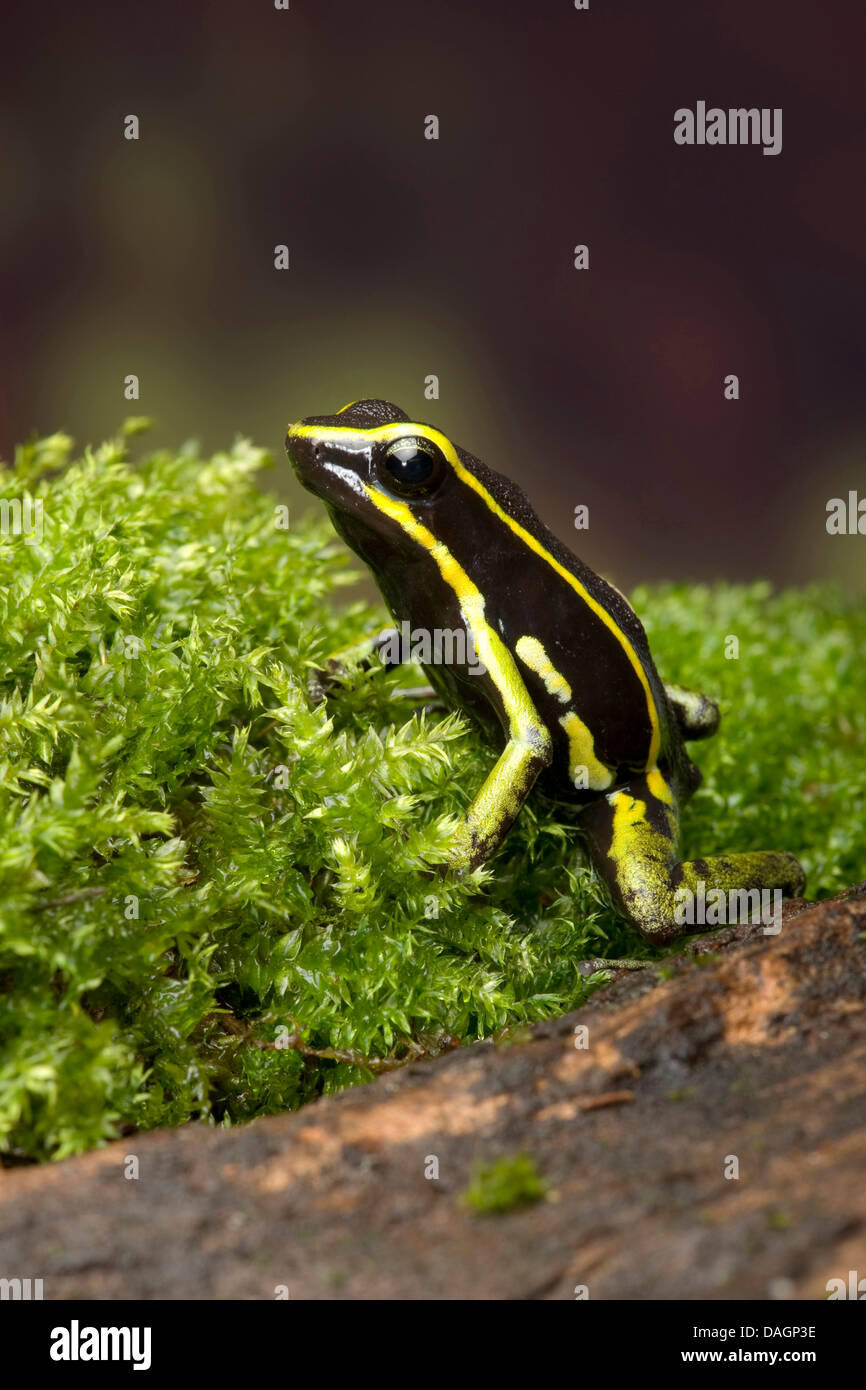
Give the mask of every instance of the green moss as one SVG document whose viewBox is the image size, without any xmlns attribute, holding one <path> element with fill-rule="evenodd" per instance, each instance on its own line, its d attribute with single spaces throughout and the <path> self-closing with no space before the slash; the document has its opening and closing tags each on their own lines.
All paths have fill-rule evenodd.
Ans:
<svg viewBox="0 0 866 1390">
<path fill-rule="evenodd" d="M 564 1012 L 595 987 L 578 970 L 585 956 L 652 954 L 611 910 L 575 847 L 573 814 L 533 798 L 494 863 L 460 883 L 441 873 L 455 821 L 497 754 L 458 715 L 422 714 L 400 688 L 423 681 L 420 673 L 360 671 L 322 707 L 310 706 L 306 674 L 326 654 L 382 621 L 378 609 L 333 601 L 354 576 L 349 559 L 324 523 L 301 521 L 285 531 L 275 502 L 257 491 L 253 477 L 267 459 L 247 442 L 203 461 L 193 445 L 128 462 L 127 442 L 144 424 L 137 420 L 118 438 L 76 460 L 64 435 L 26 445 L 0 479 L 0 498 L 42 500 L 42 539 L 0 534 L 0 1149 L 21 1157 L 57 1157 L 88 1149 L 132 1127 L 178 1124 L 192 1117 L 228 1124 L 297 1105 L 409 1058 Z M 665 676 L 721 694 L 726 716 L 719 737 L 695 748 L 707 778 L 685 817 L 688 853 L 782 847 L 803 857 L 812 895 L 831 893 L 865 874 L 861 809 L 866 791 L 866 614 L 830 590 L 780 594 L 755 586 L 643 591 L 635 597 Z M 739 636 L 739 660 L 725 660 L 724 638 Z"/>
<path fill-rule="evenodd" d="M 522 1154 L 487 1164 L 481 1163 L 476 1165 L 470 1185 L 462 1195 L 461 1203 L 479 1214 L 491 1214 L 500 1213 L 537 1202 L 545 1197 L 549 1189 L 549 1183 L 538 1174 L 535 1163 L 530 1157 Z"/>
<path fill-rule="evenodd" d="M 653 592 L 641 587 L 631 597 L 647 628 L 657 665 L 667 678 L 698 686 L 720 699 L 723 715 L 720 733 L 705 743 L 690 744 L 691 755 L 704 771 L 704 784 L 684 815 L 683 851 L 686 857 L 761 848 L 780 848 L 796 853 L 806 869 L 808 896 L 828 896 L 866 876 L 866 833 L 861 810 L 866 781 L 866 605 L 831 588 L 816 586 L 776 593 L 764 582 L 745 586 L 666 586 Z M 727 637 L 737 637 L 739 656 L 726 658 Z"/>
<path fill-rule="evenodd" d="M 780 1208 L 769 1210 L 766 1215 L 767 1225 L 770 1230 L 779 1231 L 784 1231 L 790 1228 L 792 1221 L 790 1213 L 786 1209 Z"/>
<path fill-rule="evenodd" d="M 667 1098 L 669 1102 L 677 1104 L 693 1100 L 697 1094 L 695 1087 L 687 1085 L 674 1089 L 667 1093 Z"/>
</svg>

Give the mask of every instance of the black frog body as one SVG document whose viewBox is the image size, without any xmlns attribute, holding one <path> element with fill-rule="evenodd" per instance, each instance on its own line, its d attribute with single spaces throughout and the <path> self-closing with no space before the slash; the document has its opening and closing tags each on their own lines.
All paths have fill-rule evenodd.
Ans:
<svg viewBox="0 0 866 1390">
<path fill-rule="evenodd" d="M 505 749 L 469 809 L 453 849 L 454 868 L 472 867 L 498 848 L 534 783 L 548 795 L 585 806 L 580 823 L 591 857 L 621 909 L 646 936 L 662 942 L 679 933 L 673 910 L 675 891 L 699 879 L 695 869 L 676 860 L 678 812 L 701 778 L 684 747 L 684 738 L 706 737 L 718 726 L 718 709 L 708 698 L 660 681 L 641 622 L 621 594 L 574 555 L 549 531 L 516 485 L 452 442 L 436 427 L 411 421 L 402 410 L 384 401 L 366 399 L 329 416 L 309 417 L 290 427 L 286 446 L 300 482 L 323 499 L 339 533 L 370 567 L 395 621 L 413 631 L 463 631 L 468 641 L 446 663 L 428 666 L 430 677 L 450 702 L 477 716 L 493 738 L 505 739 Z M 701 882 L 727 888 L 776 887 L 792 893 L 802 886 L 802 873 L 794 857 L 777 851 L 699 861 Z"/>
</svg>

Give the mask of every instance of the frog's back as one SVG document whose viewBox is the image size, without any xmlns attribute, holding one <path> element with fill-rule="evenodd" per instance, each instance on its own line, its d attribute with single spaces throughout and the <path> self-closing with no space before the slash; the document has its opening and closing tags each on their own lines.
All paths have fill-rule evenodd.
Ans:
<svg viewBox="0 0 866 1390">
<path fill-rule="evenodd" d="M 461 502 L 437 515 L 436 535 L 460 561 L 483 596 L 487 623 L 502 637 L 537 708 L 554 738 L 554 757 L 538 784 L 547 794 L 587 801 L 627 778 L 631 770 L 652 767 L 668 741 L 667 706 L 642 624 L 621 594 L 587 566 L 551 533 L 534 511 L 520 487 L 459 448 Z"/>
</svg>

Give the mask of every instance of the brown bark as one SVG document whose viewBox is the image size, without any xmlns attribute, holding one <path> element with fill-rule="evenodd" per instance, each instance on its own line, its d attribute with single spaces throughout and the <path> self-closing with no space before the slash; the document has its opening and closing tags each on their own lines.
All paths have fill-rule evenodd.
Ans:
<svg viewBox="0 0 866 1390">
<path fill-rule="evenodd" d="M 575 1286 L 587 1284 L 591 1299 L 825 1298 L 827 1279 L 866 1272 L 866 892 L 821 905 L 788 917 L 778 937 L 736 927 L 705 937 L 661 979 L 657 971 L 620 977 L 581 1011 L 533 1029 L 530 1039 L 461 1049 L 292 1113 L 228 1132 L 199 1126 L 124 1139 L 99 1152 L 52 1166 L 0 1172 L 0 1275 L 44 1278 L 45 1298 L 273 1298 L 280 1284 L 295 1298 L 573 1298 Z M 547 1200 L 500 1215 L 477 1217 L 459 1202 L 476 1160 L 488 1161 L 528 1152 L 552 1187 Z M 122 1176 L 126 1154 L 140 1156 L 140 1179 Z M 429 1155 L 438 1158 L 439 1180 L 424 1178 Z M 575 1047 L 581 1023 L 589 1027 L 588 1048 Z M 732 1155 L 739 1161 L 739 1178 L 724 1177 Z"/>
</svg>

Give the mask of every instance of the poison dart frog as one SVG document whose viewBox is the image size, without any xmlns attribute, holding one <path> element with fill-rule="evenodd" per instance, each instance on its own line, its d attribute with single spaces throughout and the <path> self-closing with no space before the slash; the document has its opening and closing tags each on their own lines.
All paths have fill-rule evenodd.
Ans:
<svg viewBox="0 0 866 1390">
<path fill-rule="evenodd" d="M 649 942 L 666 943 L 685 931 L 675 916 L 676 891 L 778 889 L 786 896 L 799 895 L 806 880 L 793 854 L 771 850 L 680 862 L 676 851 L 680 811 L 702 779 L 684 744 L 714 734 L 720 721 L 718 705 L 707 697 L 659 679 L 643 626 L 625 598 L 548 531 L 519 487 L 452 442 L 444 433 L 382 400 L 358 400 L 332 415 L 312 416 L 290 426 L 285 444 L 300 483 L 323 500 L 338 532 L 370 569 L 396 622 L 412 629 L 466 631 L 465 659 L 428 667 L 429 677 L 448 703 L 475 716 L 504 749 L 462 818 L 450 855 L 457 872 L 477 867 L 500 847 L 532 788 L 582 807 L 577 819 L 592 863 L 624 915 Z M 382 647 L 382 634 L 352 649 L 359 659 Z"/>
</svg>

